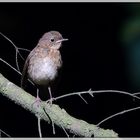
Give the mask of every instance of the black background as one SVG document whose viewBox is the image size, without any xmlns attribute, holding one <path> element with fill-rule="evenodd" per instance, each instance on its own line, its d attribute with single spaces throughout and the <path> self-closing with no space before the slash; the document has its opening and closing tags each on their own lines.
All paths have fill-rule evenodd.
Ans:
<svg viewBox="0 0 140 140">
<path fill-rule="evenodd" d="M 100 90 L 113 89 L 134 92 L 138 91 L 130 86 L 126 75 L 125 58 L 125 51 L 119 39 L 119 31 L 124 20 L 129 17 L 129 13 L 126 9 L 126 7 L 131 4 L 123 3 L 0 3 L 0 31 L 8 37 L 19 47 L 26 48 L 32 50 L 36 45 L 40 37 L 46 32 L 52 30 L 58 30 L 64 37 L 70 39 L 62 45 L 61 51 L 63 62 L 63 66 L 60 83 L 58 84 L 57 89 L 53 95 L 56 96 L 78 91 L 84 91 L 91 88 L 94 90 Z M 95 95 L 93 99 L 90 95 L 83 95 L 88 102 L 88 106 L 77 96 L 70 97 L 54 102 L 65 109 L 68 113 L 77 118 L 82 119 L 90 123 L 96 124 L 108 116 L 123 110 L 134 107 L 139 105 L 139 102 L 131 97 L 124 95 L 112 93 L 100 93 Z M 0 95 L 0 128 L 9 134 L 13 137 L 38 137 L 37 120 L 35 116 L 15 104 L 4 97 Z M 138 110 L 133 112 L 118 116 L 102 124 L 101 127 L 108 129 L 112 129 L 122 137 L 136 137 L 140 136 L 139 129 L 140 124 L 139 119 L 140 115 Z M 0 35 L 0 57 L 9 62 L 12 66 L 16 67 L 15 62 L 15 52 L 13 46 Z M 20 75 L 19 75 L 1 62 L 0 65 L 0 72 L 11 81 L 20 86 Z M 66 137 L 65 133 L 60 129 L 56 127 L 56 136 L 52 135 L 52 127 L 45 122 L 41 123 L 44 138 L 45 137 Z M 32 92 L 35 97 L 35 89 L 29 84 L 28 90 Z M 22 69 L 24 62 L 19 60 L 21 69 Z M 26 59 L 28 53 L 21 52 Z"/>
</svg>

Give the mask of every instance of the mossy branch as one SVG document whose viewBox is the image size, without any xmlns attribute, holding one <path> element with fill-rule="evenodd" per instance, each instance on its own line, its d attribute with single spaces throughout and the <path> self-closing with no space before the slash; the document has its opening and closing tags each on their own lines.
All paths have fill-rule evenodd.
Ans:
<svg viewBox="0 0 140 140">
<path fill-rule="evenodd" d="M 34 101 L 35 103 L 35 97 L 25 91 L 11 82 L 7 79 L 1 74 L 0 75 L 0 93 L 13 101 L 17 104 L 28 110 L 34 114 L 41 119 L 47 121 L 49 124 L 50 122 L 49 116 L 50 117 L 54 124 L 61 128 L 62 128 L 75 135 L 77 135 L 83 137 L 106 137 L 118 137 L 118 134 L 112 130 L 107 129 L 107 130 L 101 128 L 93 124 L 90 124 L 82 120 L 78 119 L 75 118 L 69 115 L 65 110 L 60 108 L 58 105 L 54 104 L 51 105 L 41 100 L 40 107 L 35 106 L 35 105 L 33 106 Z M 49 117 L 48 118 L 45 112 L 46 110 L 47 113 Z M 44 108 L 45 110 L 44 112 Z"/>
</svg>

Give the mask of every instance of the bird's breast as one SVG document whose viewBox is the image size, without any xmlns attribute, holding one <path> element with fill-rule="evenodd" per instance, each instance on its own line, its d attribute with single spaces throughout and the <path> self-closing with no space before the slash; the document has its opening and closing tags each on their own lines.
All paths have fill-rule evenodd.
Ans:
<svg viewBox="0 0 140 140">
<path fill-rule="evenodd" d="M 34 58 L 34 59 L 30 65 L 28 69 L 28 74 L 30 79 L 34 82 L 39 85 L 47 85 L 50 81 L 54 80 L 57 75 L 58 68 L 59 68 L 55 63 L 55 61 L 54 61 L 48 57 L 44 57 L 46 58 Z"/>
</svg>

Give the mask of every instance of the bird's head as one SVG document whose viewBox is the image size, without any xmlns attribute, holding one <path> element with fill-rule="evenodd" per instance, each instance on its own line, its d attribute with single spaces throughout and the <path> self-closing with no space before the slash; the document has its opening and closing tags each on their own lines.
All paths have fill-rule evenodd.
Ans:
<svg viewBox="0 0 140 140">
<path fill-rule="evenodd" d="M 39 46 L 41 46 L 51 49 L 59 49 L 60 48 L 63 41 L 67 41 L 69 39 L 64 39 L 61 34 L 57 31 L 52 31 L 45 33 L 39 41 Z"/>
</svg>

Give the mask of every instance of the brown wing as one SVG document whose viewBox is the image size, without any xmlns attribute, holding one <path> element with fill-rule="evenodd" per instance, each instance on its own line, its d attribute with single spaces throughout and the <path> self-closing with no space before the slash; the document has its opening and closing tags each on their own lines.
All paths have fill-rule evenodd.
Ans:
<svg viewBox="0 0 140 140">
<path fill-rule="evenodd" d="M 28 78 L 27 72 L 30 58 L 33 56 L 35 49 L 35 47 L 30 53 L 27 58 L 25 62 L 24 67 L 22 72 L 21 81 L 21 88 L 25 88 Z"/>
<path fill-rule="evenodd" d="M 27 84 L 27 70 L 29 62 L 29 59 L 28 56 L 25 62 L 24 67 L 22 72 L 21 81 L 21 88 L 25 88 L 26 82 Z"/>
</svg>

